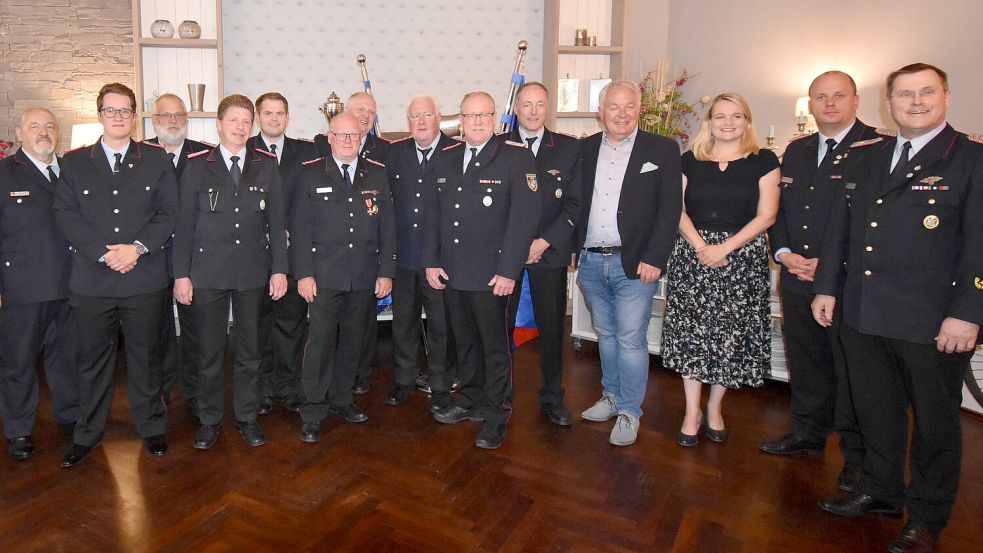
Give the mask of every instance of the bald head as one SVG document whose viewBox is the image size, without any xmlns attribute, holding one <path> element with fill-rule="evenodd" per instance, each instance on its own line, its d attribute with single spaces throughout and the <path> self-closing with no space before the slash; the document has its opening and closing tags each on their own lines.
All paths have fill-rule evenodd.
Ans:
<svg viewBox="0 0 983 553">
<path fill-rule="evenodd" d="M 363 92 L 358 92 L 350 96 L 345 107 L 345 112 L 354 115 L 358 122 L 361 135 L 364 136 L 368 134 L 373 127 L 375 122 L 377 111 L 377 105 L 375 100 L 370 94 Z"/>
</svg>

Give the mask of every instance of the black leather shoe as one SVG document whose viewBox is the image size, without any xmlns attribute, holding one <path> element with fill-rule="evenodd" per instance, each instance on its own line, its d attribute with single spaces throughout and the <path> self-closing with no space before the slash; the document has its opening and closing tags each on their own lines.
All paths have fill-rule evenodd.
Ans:
<svg viewBox="0 0 983 553">
<path fill-rule="evenodd" d="M 839 489 L 845 492 L 852 493 L 859 491 L 862 480 L 862 473 L 863 475 L 862 465 L 853 463 L 846 462 L 837 479 L 838 490 Z"/>
<path fill-rule="evenodd" d="M 825 442 L 812 442 L 804 440 L 798 437 L 794 433 L 790 433 L 780 438 L 761 444 L 760 449 L 767 453 L 782 455 L 789 455 L 801 453 L 821 453 L 825 447 Z"/>
<path fill-rule="evenodd" d="M 145 438 L 145 445 L 147 450 L 151 455 L 159 457 L 165 455 L 168 449 L 168 443 L 165 435 L 161 434 L 162 435 L 156 435 Z"/>
<path fill-rule="evenodd" d="M 340 416 L 345 420 L 352 423 L 365 423 L 368 419 L 367 415 L 356 405 L 353 403 L 345 407 L 340 407 L 330 406 L 329 411 L 334 414 Z"/>
<path fill-rule="evenodd" d="M 466 420 L 478 422 L 484 422 L 484 417 L 480 414 L 456 405 L 436 411 L 433 415 L 437 421 L 446 424 L 454 424 Z"/>
<path fill-rule="evenodd" d="M 477 437 L 475 444 L 478 448 L 491 450 L 499 448 L 501 445 L 506 433 L 506 427 L 505 423 L 495 423 L 488 421 L 483 424 L 482 428 Z"/>
<path fill-rule="evenodd" d="M 202 425 L 196 433 L 193 445 L 194 449 L 205 450 L 210 449 L 217 441 L 220 425 Z"/>
<path fill-rule="evenodd" d="M 301 441 L 308 443 L 316 443 L 320 441 L 321 437 L 320 423 L 304 422 L 301 427 L 299 435 Z"/>
<path fill-rule="evenodd" d="M 874 513 L 897 517 L 902 515 L 902 508 L 877 499 L 869 495 L 860 492 L 856 492 L 849 495 L 824 500 L 819 503 L 819 507 L 826 512 L 845 517 L 856 517 Z"/>
<path fill-rule="evenodd" d="M 432 390 L 428 380 L 428 376 L 424 374 L 421 374 L 416 377 L 414 383 L 417 389 L 422 392 L 427 394 L 431 394 Z"/>
<path fill-rule="evenodd" d="M 705 420 L 701 414 L 700 424 L 696 434 L 687 434 L 680 430 L 677 435 L 677 442 L 680 446 L 687 447 L 692 447 L 698 444 L 700 429 L 702 429 Z"/>
<path fill-rule="evenodd" d="M 34 449 L 30 434 L 7 440 L 7 447 L 8 453 L 12 459 L 19 461 L 26 460 L 32 456 Z"/>
<path fill-rule="evenodd" d="M 61 468 L 69 468 L 78 464 L 88 457 L 93 448 L 73 443 L 64 456 L 61 462 Z"/>
<path fill-rule="evenodd" d="M 266 436 L 263 428 L 258 421 L 252 421 L 248 422 L 236 421 L 236 428 L 241 433 L 243 441 L 248 445 L 253 446 L 259 446 L 266 443 Z"/>
<path fill-rule="evenodd" d="M 257 411 L 256 411 L 258 415 L 264 415 L 270 413 L 272 410 L 274 402 L 272 397 L 266 396 L 261 398 L 258 404 Z"/>
<path fill-rule="evenodd" d="M 570 413 L 563 403 L 555 403 L 551 404 L 541 404 L 541 407 L 552 423 L 561 426 L 568 426 L 572 425 L 572 417 Z"/>
<path fill-rule="evenodd" d="M 446 409 L 451 406 L 451 401 L 448 392 L 438 392 L 431 395 L 429 401 L 429 406 L 431 413 L 435 413 L 441 410 Z"/>
<path fill-rule="evenodd" d="M 938 538 L 938 534 L 932 530 L 925 524 L 909 519 L 892 543 L 889 548 L 889 553 L 929 553 L 933 551 L 935 542 Z"/>
<path fill-rule="evenodd" d="M 289 411 L 294 413 L 298 413 L 303 402 L 297 394 L 292 394 L 284 398 L 284 407 Z"/>
<path fill-rule="evenodd" d="M 397 383 L 392 388 L 385 399 L 385 403 L 389 405 L 395 406 L 405 402 L 408 398 L 412 388 L 410 386 Z"/>
<path fill-rule="evenodd" d="M 357 376 L 355 382 L 353 386 L 353 393 L 356 395 L 362 395 L 367 393 L 370 389 L 370 385 L 367 378 Z"/>
<path fill-rule="evenodd" d="M 713 429 L 709 426 L 709 423 L 704 420 L 703 428 L 702 429 L 705 436 L 711 441 L 715 443 L 723 443 L 727 437 L 727 433 L 726 429 L 717 430 Z"/>
</svg>

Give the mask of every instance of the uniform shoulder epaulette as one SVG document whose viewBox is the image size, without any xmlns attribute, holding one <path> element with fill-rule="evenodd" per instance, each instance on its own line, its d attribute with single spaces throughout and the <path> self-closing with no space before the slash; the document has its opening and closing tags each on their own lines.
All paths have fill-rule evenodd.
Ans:
<svg viewBox="0 0 983 553">
<path fill-rule="evenodd" d="M 510 140 L 506 140 L 505 143 L 506 144 L 510 145 L 515 147 L 526 148 L 526 144 L 512 141 Z"/>
<path fill-rule="evenodd" d="M 201 140 L 197 141 L 213 149 L 217 147 L 217 145 L 216 144 Z"/>
<path fill-rule="evenodd" d="M 448 151 L 463 145 L 465 143 L 462 141 L 458 141 L 458 142 L 452 145 L 446 147 L 441 150 L 443 151 Z"/>
<path fill-rule="evenodd" d="M 854 142 L 850 144 L 849 148 L 854 148 L 866 146 L 877 143 L 882 142 L 886 138 L 882 137 L 875 138 L 864 140 Z"/>
<path fill-rule="evenodd" d="M 390 143 L 392 142 L 388 139 L 380 135 L 375 135 L 377 139 L 381 140 L 386 143 Z"/>
<path fill-rule="evenodd" d="M 210 152 L 210 150 L 203 150 L 196 152 L 186 155 L 187 159 L 193 159 L 201 156 Z"/>
<path fill-rule="evenodd" d="M 375 160 L 369 158 L 365 158 L 365 161 L 369 162 L 382 168 L 385 168 L 386 166 L 385 164 Z"/>
<path fill-rule="evenodd" d="M 263 154 L 269 157 L 276 158 L 276 155 L 266 150 L 259 148 L 254 148 L 255 151 L 259 153 Z"/>
<path fill-rule="evenodd" d="M 302 162 L 302 165 L 311 165 L 319 162 L 325 159 L 325 157 L 318 157 L 320 158 L 313 159 L 306 161 Z"/>
<path fill-rule="evenodd" d="M 90 147 L 92 145 L 82 145 L 75 148 L 65 151 L 64 154 L 66 154 Z"/>
<path fill-rule="evenodd" d="M 408 136 L 397 139 L 390 142 L 390 144 L 395 144 L 406 141 L 412 137 L 413 136 L 409 135 Z"/>
<path fill-rule="evenodd" d="M 875 128 L 875 132 L 884 136 L 891 137 L 895 137 L 897 136 L 897 132 L 889 129 L 879 128 Z"/>
<path fill-rule="evenodd" d="M 299 141 L 313 144 L 315 140 L 307 138 L 301 138 L 303 137 L 299 138 L 296 138 L 294 139 Z"/>
<path fill-rule="evenodd" d="M 565 136 L 575 140 L 578 140 L 578 138 L 570 134 L 564 132 L 556 131 L 552 131 L 554 134 L 559 135 Z"/>
<path fill-rule="evenodd" d="M 161 149 L 165 149 L 163 145 L 159 144 L 160 143 L 151 142 L 148 140 L 143 140 L 142 143 L 149 146 L 155 147 Z"/>
<path fill-rule="evenodd" d="M 983 144 L 983 134 L 967 134 L 966 136 L 968 140 L 972 141 L 973 142 Z"/>
<path fill-rule="evenodd" d="M 816 134 L 815 132 L 811 132 L 813 133 L 808 133 L 804 134 L 796 135 L 790 138 L 789 141 L 790 144 L 801 139 L 812 136 Z"/>
</svg>

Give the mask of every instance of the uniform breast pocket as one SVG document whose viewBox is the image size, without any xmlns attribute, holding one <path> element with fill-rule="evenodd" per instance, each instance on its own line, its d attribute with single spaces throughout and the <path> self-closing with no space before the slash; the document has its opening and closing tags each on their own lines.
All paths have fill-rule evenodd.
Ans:
<svg viewBox="0 0 983 553">
<path fill-rule="evenodd" d="M 35 210 L 39 202 L 36 196 L 29 194 L 22 194 L 15 192 L 10 196 L 0 198 L 0 222 L 4 219 L 9 219 L 20 222 L 32 218 L 32 214 Z"/>
</svg>

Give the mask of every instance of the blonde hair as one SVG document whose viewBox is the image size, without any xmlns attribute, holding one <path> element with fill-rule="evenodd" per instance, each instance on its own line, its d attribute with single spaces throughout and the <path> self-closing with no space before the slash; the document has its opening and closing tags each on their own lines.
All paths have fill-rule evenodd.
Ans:
<svg viewBox="0 0 983 553">
<path fill-rule="evenodd" d="M 715 141 L 710 128 L 710 121 L 712 117 L 714 107 L 721 101 L 728 101 L 736 104 L 748 123 L 739 145 L 739 152 L 741 156 L 745 156 L 759 153 L 759 147 L 754 128 L 751 111 L 747 100 L 739 93 L 720 93 L 712 100 L 701 121 L 700 129 L 692 144 L 692 150 L 696 159 L 702 161 L 711 160 Z"/>
</svg>

